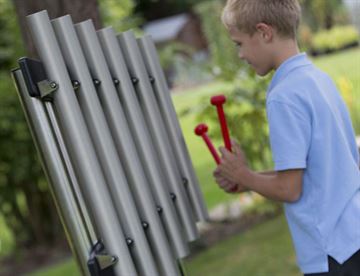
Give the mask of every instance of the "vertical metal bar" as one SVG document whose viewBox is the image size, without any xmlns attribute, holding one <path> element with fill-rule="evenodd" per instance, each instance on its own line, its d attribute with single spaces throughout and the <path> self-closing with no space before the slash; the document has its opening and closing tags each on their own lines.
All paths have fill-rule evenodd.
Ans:
<svg viewBox="0 0 360 276">
<path fill-rule="evenodd" d="M 140 274 L 150 276 L 158 274 L 155 262 L 150 250 L 140 218 L 123 170 L 122 166 L 103 111 L 98 97 L 77 36 L 71 19 L 69 15 L 52 20 L 52 23 L 62 51 L 70 76 L 80 82 L 80 87 L 76 93 L 91 135 L 99 159 L 103 167 L 104 174 L 110 190 L 123 228 L 126 235 L 134 239 L 135 243 L 131 247 L 131 251 L 134 255 Z M 104 94 L 109 94 L 112 92 L 116 97 L 116 93 L 109 73 L 108 82 L 103 78 L 98 78 L 101 82 L 100 86 Z M 131 138 L 126 130 L 127 126 L 125 121 L 121 118 L 117 118 L 120 123 L 118 127 L 122 130 L 121 134 L 128 136 L 131 143 Z M 87 20 L 85 24 L 92 25 L 91 20 Z M 92 34 L 96 38 L 95 29 Z M 91 43 L 88 47 L 95 47 Z M 153 207 L 155 212 L 155 203 Z"/>
<path fill-rule="evenodd" d="M 136 77 L 138 81 L 135 86 L 138 98 L 146 119 L 156 149 L 160 156 L 161 165 L 171 190 L 176 196 L 175 205 L 180 217 L 189 241 L 193 241 L 197 239 L 198 235 L 193 214 L 191 210 L 191 207 L 185 192 L 180 173 L 176 165 L 175 160 L 164 124 L 154 96 L 150 82 L 135 38 L 131 31 L 128 31 L 118 36 L 120 46 L 123 51 L 128 70 L 132 77 Z"/>
<path fill-rule="evenodd" d="M 86 232 L 93 246 L 96 243 L 98 235 L 97 235 L 92 223 L 83 198 L 78 181 L 77 180 L 70 158 L 69 154 L 66 148 L 65 143 L 63 138 L 55 115 L 53 106 L 49 101 L 44 103 L 46 109 L 50 124 L 53 130 L 56 142 L 57 142 L 62 159 L 68 175 L 71 186 L 72 191 L 80 212 Z"/>
<path fill-rule="evenodd" d="M 55 139 L 42 102 L 38 99 L 30 97 L 29 93 L 24 81 L 22 73 L 19 69 L 12 72 L 15 81 L 19 98 L 38 153 L 53 196 L 54 201 L 60 217 L 72 251 L 77 260 L 82 273 L 85 275 L 89 275 L 87 267 L 87 262 L 92 244 L 96 240 L 91 240 L 84 226 L 84 223 L 71 187 L 68 176 L 57 147 Z"/>
<path fill-rule="evenodd" d="M 165 183 L 162 171 L 158 168 L 159 160 L 152 143 L 151 138 L 138 102 L 121 52 L 116 38 L 114 32 L 111 28 L 107 28 L 98 32 L 99 39 L 101 44 L 110 70 L 113 77 L 119 80 L 119 84 L 117 87 L 118 96 L 123 104 L 123 108 L 132 134 L 135 147 L 139 149 L 137 153 L 140 156 L 145 173 L 153 192 L 154 197 L 157 205 L 162 207 L 161 218 L 162 216 L 171 244 L 173 245 L 177 257 L 184 257 L 189 253 L 188 248 L 185 242 L 175 209 L 169 195 L 169 190 Z M 96 68 L 100 63 L 96 61 L 97 52 L 88 56 L 88 59 L 91 64 L 90 66 Z M 99 68 L 95 74 L 100 74 L 104 69 Z M 90 44 L 94 45 L 94 41 L 87 41 L 86 45 Z"/>
<path fill-rule="evenodd" d="M 54 95 L 54 102 L 61 127 L 64 133 L 65 141 L 69 149 L 70 156 L 74 165 L 83 192 L 87 206 L 90 210 L 108 252 L 119 257 L 119 261 L 114 267 L 115 273 L 122 276 L 137 275 L 135 267 L 133 263 L 126 243 L 125 238 L 112 203 L 110 195 L 107 189 L 105 180 L 96 156 L 85 122 L 73 91 L 72 85 L 54 33 L 46 10 L 28 16 L 28 23 L 37 49 L 49 78 L 59 84 L 59 88 Z"/>
<path fill-rule="evenodd" d="M 172 143 L 172 147 L 176 158 L 177 164 L 181 171 L 182 176 L 188 181 L 185 187 L 187 188 L 189 193 L 191 202 L 196 214 L 198 221 L 208 219 L 208 213 L 206 207 L 192 163 L 181 129 L 171 98 L 169 89 L 162 69 L 159 60 L 155 46 L 149 35 L 138 39 L 139 47 L 148 72 L 154 79 L 153 86 L 157 102 L 166 126 L 167 132 Z"/>
</svg>

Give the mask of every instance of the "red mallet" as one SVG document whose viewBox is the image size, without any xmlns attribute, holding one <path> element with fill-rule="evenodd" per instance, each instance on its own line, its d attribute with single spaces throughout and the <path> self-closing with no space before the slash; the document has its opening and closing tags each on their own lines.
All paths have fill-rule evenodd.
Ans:
<svg viewBox="0 0 360 276">
<path fill-rule="evenodd" d="M 197 126 L 195 129 L 195 134 L 202 137 L 209 149 L 214 158 L 216 163 L 219 164 L 220 164 L 220 157 L 217 152 L 210 139 L 207 134 L 208 128 L 209 127 L 205 124 L 202 123 L 198 125 Z"/>
<path fill-rule="evenodd" d="M 226 101 L 226 97 L 223 95 L 216 95 L 218 96 L 213 96 L 211 99 L 211 104 L 216 106 L 219 120 L 221 127 L 222 134 L 225 146 L 230 152 L 231 150 L 231 143 L 229 133 L 225 116 L 223 108 L 223 105 Z"/>
<path fill-rule="evenodd" d="M 216 164 L 220 165 L 220 157 L 218 154 L 211 141 L 207 134 L 208 128 L 209 127 L 205 124 L 202 123 L 198 125 L 197 126 L 195 129 L 195 134 L 202 137 L 209 149 L 215 160 Z M 235 192 L 237 191 L 237 186 L 235 186 L 231 188 L 230 192 L 234 193 Z"/>
</svg>

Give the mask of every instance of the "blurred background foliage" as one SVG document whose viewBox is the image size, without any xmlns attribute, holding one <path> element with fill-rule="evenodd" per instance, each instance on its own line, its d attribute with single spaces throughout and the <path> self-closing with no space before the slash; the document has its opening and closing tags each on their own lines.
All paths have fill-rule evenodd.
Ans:
<svg viewBox="0 0 360 276">
<path fill-rule="evenodd" d="M 198 15 L 201 21 L 203 32 L 208 44 L 208 52 L 206 57 L 198 60 L 193 58 L 195 50 L 185 44 L 172 43 L 158 50 L 164 71 L 176 70 L 174 83 L 179 86 L 186 83 L 194 85 L 212 82 L 227 83 L 226 89 L 217 91 L 227 95 L 226 113 L 231 133 L 241 144 L 253 168 L 259 170 L 270 169 L 272 165 L 271 155 L 268 143 L 268 130 L 266 122 L 265 103 L 266 89 L 271 76 L 260 78 L 247 66 L 238 61 L 236 50 L 220 21 L 220 14 L 224 1 L 220 0 L 204 1 L 189 0 L 185 1 L 153 0 L 98 0 L 99 10 L 104 26 L 111 25 L 119 32 L 132 28 L 141 33 L 141 26 L 150 20 L 172 15 L 182 12 L 192 12 Z M 21 35 L 12 1 L 0 0 L 0 191 L 0 232 L 1 244 L 0 257 L 11 255 L 21 259 L 23 252 L 36 247 L 50 248 L 56 245 L 65 243 L 65 238 L 53 205 L 48 187 L 38 161 L 36 154 L 10 75 L 11 69 L 15 68 L 18 57 L 26 55 L 21 39 Z M 303 19 L 298 34 L 301 49 L 313 55 L 321 56 L 359 45 L 359 27 L 351 24 L 350 18 L 360 18 L 360 13 L 351 15 L 342 0 L 300 0 L 303 11 Z M 195 117 L 194 122 L 203 121 L 210 125 L 212 137 L 217 141 L 222 140 L 214 108 L 209 103 L 209 94 L 199 95 L 198 99 L 180 108 L 179 113 L 182 121 L 190 114 Z M 360 114 L 358 97 L 360 88 L 358 77 L 359 71 L 338 76 L 335 80 L 350 111 L 356 132 L 360 136 Z M 259 205 L 259 211 L 268 210 L 277 210 L 276 205 Z M 212 204 L 222 200 L 217 197 L 205 199 Z M 340 66 L 342 60 L 334 62 Z M 204 168 L 205 173 L 209 174 L 208 168 Z M 215 189 L 212 194 L 221 192 Z"/>
<path fill-rule="evenodd" d="M 0 50 L 0 210 L 6 225 L 14 238 L 8 244 L 4 243 L 5 248 L 30 248 L 35 245 L 53 243 L 58 237 L 63 238 L 62 230 L 49 192 L 37 159 L 36 153 L 18 100 L 10 76 L 10 70 L 15 67 L 17 58 L 24 55 L 24 49 L 21 42 L 21 36 L 14 9 L 10 1 L 0 0 L 0 31 L 1 35 Z M 49 224 L 48 228 L 42 225 L 44 216 Z"/>
<path fill-rule="evenodd" d="M 112 26 L 117 32 L 121 32 L 125 31 L 129 29 L 136 29 L 138 32 L 138 28 L 144 21 L 141 15 L 135 13 L 135 2 L 131 0 L 103 0 L 99 2 L 99 6 L 102 20 L 104 26 Z"/>
</svg>

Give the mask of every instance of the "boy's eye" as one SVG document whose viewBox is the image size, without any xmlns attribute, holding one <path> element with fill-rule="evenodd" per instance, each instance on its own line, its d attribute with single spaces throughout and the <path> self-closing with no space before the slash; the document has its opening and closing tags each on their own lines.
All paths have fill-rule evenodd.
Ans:
<svg viewBox="0 0 360 276">
<path fill-rule="evenodd" d="M 243 45 L 240 43 L 236 42 L 235 44 L 237 48 L 239 48 Z"/>
</svg>

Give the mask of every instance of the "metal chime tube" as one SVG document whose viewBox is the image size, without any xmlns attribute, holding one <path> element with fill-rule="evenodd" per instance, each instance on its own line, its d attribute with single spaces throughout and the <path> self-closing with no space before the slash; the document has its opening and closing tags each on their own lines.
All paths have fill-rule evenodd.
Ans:
<svg viewBox="0 0 360 276">
<path fill-rule="evenodd" d="M 141 275 L 154 275 L 158 274 L 157 268 L 148 243 L 146 239 L 144 230 L 128 184 L 114 143 L 103 111 L 98 97 L 78 39 L 70 16 L 67 15 L 53 20 L 53 25 L 68 69 L 72 78 L 80 81 L 80 86 L 77 92 L 79 103 L 81 107 L 91 135 L 93 139 L 95 148 L 101 164 L 118 213 L 126 236 L 132 237 L 135 242 L 131 249 Z M 116 97 L 115 89 L 110 74 L 107 80 L 102 76 L 94 76 L 100 82 L 98 91 L 104 101 L 103 94 L 108 95 L 112 94 Z M 126 121 L 121 117 L 108 117 L 111 123 L 116 118 L 118 129 L 121 129 L 122 138 L 128 138 L 124 143 L 124 148 L 129 145 L 131 138 L 128 134 Z M 152 205 L 154 212 L 156 209 L 155 203 Z M 93 25 L 89 19 L 86 24 Z M 122 116 L 119 109 L 119 110 L 117 115 Z M 96 37 L 95 30 L 92 34 Z M 114 100 L 110 99 L 110 105 Z"/>
<path fill-rule="evenodd" d="M 128 31 L 119 35 L 119 43 L 124 55 L 128 70 L 131 76 L 135 77 L 139 80 L 135 87 L 138 97 L 141 106 L 152 137 L 152 140 L 160 157 L 161 165 L 170 189 L 176 196 L 175 204 L 176 209 L 179 214 L 188 240 L 193 241 L 198 238 L 198 234 L 195 223 L 195 219 L 191 209 L 190 203 L 186 195 L 179 170 L 176 166 L 175 158 L 171 149 L 171 145 L 159 110 L 153 93 L 148 74 L 147 74 L 143 60 L 142 60 L 140 51 L 135 38 L 131 31 Z"/>
<path fill-rule="evenodd" d="M 83 274 L 88 276 L 87 262 L 90 249 L 96 237 L 90 235 L 88 229 L 92 225 L 86 224 L 79 209 L 78 201 L 74 196 L 74 192 L 71 188 L 68 172 L 67 172 L 58 149 L 56 140 L 44 106 L 41 100 L 30 96 L 23 77 L 22 72 L 18 69 L 12 73 L 16 83 L 19 98 L 24 111 L 25 115 L 27 121 L 43 167 L 57 208 L 65 230 L 70 246 Z"/>
<path fill-rule="evenodd" d="M 81 192 L 80 187 L 75 174 L 73 166 L 71 162 L 69 154 L 66 148 L 65 142 L 55 115 L 54 108 L 51 102 L 45 102 L 45 108 L 48 114 L 49 122 L 51 124 L 57 144 L 58 144 L 60 153 L 70 180 L 71 188 L 73 192 L 74 199 L 78 205 L 80 214 L 83 220 L 82 222 L 85 227 L 86 232 L 93 246 L 97 240 L 97 236 L 96 231 L 92 222 L 91 221 L 90 216 L 88 212 Z"/>
<path fill-rule="evenodd" d="M 156 204 L 162 208 L 161 214 L 170 242 L 173 246 L 176 257 L 182 258 L 188 255 L 189 250 L 183 235 L 181 226 L 173 204 L 169 195 L 169 190 L 166 185 L 162 171 L 159 166 L 160 162 L 156 152 L 142 111 L 136 97 L 135 91 L 122 54 L 113 30 L 109 28 L 98 31 L 98 35 L 110 70 L 113 77 L 120 81 L 117 87 L 118 95 L 123 106 L 126 118 L 132 124 L 129 124 L 134 142 L 141 160 L 144 171 L 149 182 L 150 182 Z M 93 58 L 89 57 L 90 61 Z M 98 55 L 94 54 L 94 57 Z"/>
<path fill-rule="evenodd" d="M 74 93 L 72 85 L 53 30 L 48 15 L 46 11 L 42 11 L 28 16 L 28 21 L 34 42 L 47 73 L 48 77 L 59 85 L 58 89 L 54 94 L 54 102 L 60 126 L 64 133 L 64 137 L 66 144 L 69 149 L 70 157 L 73 164 L 83 192 L 86 204 L 93 218 L 102 239 L 108 252 L 119 257 L 119 261 L 114 267 L 115 273 L 120 276 L 137 275 L 136 269 L 131 257 L 126 241 L 107 187 L 105 179 L 99 163 L 81 111 Z"/>
<path fill-rule="evenodd" d="M 181 174 L 188 182 L 185 187 L 188 189 L 189 196 L 198 221 L 203 221 L 208 219 L 208 215 L 205 203 L 201 194 L 199 183 L 192 165 L 192 162 L 187 148 L 184 139 L 179 122 L 177 118 L 176 112 L 172 102 L 169 89 L 162 69 L 159 60 L 155 46 L 150 36 L 147 35 L 138 39 L 139 47 L 149 75 L 151 75 L 155 80 L 153 84 L 153 88 L 157 102 L 166 126 L 166 130 L 172 143 L 172 148 L 176 157 L 177 166 L 180 168 Z"/>
</svg>

